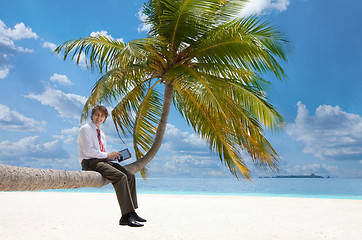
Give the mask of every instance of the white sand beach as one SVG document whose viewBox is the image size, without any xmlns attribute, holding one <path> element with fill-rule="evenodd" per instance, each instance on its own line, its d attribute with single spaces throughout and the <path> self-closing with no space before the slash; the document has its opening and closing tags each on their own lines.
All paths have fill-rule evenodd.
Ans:
<svg viewBox="0 0 362 240">
<path fill-rule="evenodd" d="M 318 199 L 304 198 L 218 196 L 199 196 L 157 195 L 139 194 L 139 202 L 140 208 L 137 212 L 149 221 L 141 228 L 134 228 L 118 225 L 120 214 L 115 195 L 111 193 L 75 193 L 53 192 L 0 192 L 0 240 L 42 240 L 57 239 L 64 240 L 83 239 L 92 240 L 107 239 L 148 240 L 146 239 L 164 240 L 184 239 L 188 240 L 215 239 L 259 240 L 272 239 L 287 240 L 291 239 L 296 240 L 302 239 L 315 240 L 327 239 L 354 240 L 361 239 L 362 233 L 362 200 Z"/>
</svg>

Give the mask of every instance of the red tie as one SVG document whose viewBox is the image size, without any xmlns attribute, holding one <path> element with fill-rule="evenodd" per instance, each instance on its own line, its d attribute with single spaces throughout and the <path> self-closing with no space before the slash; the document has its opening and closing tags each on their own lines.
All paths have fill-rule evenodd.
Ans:
<svg viewBox="0 0 362 240">
<path fill-rule="evenodd" d="M 104 146 L 103 145 L 101 139 L 100 129 L 96 129 L 97 131 L 98 142 L 99 142 L 101 152 L 105 152 Z"/>
</svg>

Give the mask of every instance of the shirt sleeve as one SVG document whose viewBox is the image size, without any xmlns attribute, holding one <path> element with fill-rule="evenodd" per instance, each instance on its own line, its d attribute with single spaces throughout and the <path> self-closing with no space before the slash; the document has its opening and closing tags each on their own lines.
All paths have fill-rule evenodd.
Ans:
<svg viewBox="0 0 362 240">
<path fill-rule="evenodd" d="M 107 158 L 107 153 L 105 152 L 101 152 L 100 148 L 99 147 L 94 145 L 94 141 L 91 140 L 92 135 L 89 129 L 85 128 L 81 128 L 79 131 L 79 136 L 78 134 L 79 142 L 80 146 L 83 153 L 87 158 L 95 158 L 102 159 Z"/>
</svg>

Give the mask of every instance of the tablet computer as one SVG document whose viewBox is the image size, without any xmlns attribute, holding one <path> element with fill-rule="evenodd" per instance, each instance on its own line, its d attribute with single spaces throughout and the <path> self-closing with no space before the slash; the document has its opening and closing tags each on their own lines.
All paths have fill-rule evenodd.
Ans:
<svg viewBox="0 0 362 240">
<path fill-rule="evenodd" d="M 121 156 L 118 157 L 118 161 L 120 161 L 118 162 L 126 160 L 130 158 L 131 158 L 131 154 L 129 150 L 128 149 L 129 148 L 124 149 L 118 152 L 121 153 Z"/>
</svg>

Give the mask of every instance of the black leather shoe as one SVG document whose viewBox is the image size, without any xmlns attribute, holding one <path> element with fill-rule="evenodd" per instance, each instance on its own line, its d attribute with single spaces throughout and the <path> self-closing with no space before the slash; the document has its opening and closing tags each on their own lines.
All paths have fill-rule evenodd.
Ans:
<svg viewBox="0 0 362 240">
<path fill-rule="evenodd" d="M 136 212 L 133 212 L 129 214 L 137 221 L 140 222 L 146 222 L 147 220 L 142 218 L 139 216 L 138 216 Z"/>
<path fill-rule="evenodd" d="M 127 225 L 131 227 L 140 227 L 144 226 L 143 224 L 139 223 L 129 214 L 126 215 L 121 217 L 119 224 L 122 225 Z"/>
</svg>

